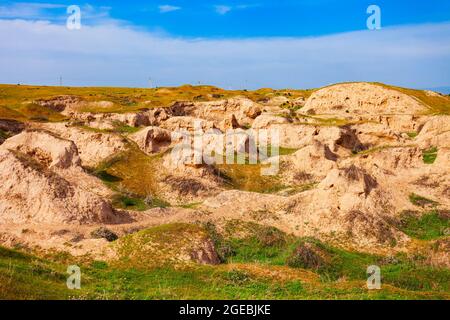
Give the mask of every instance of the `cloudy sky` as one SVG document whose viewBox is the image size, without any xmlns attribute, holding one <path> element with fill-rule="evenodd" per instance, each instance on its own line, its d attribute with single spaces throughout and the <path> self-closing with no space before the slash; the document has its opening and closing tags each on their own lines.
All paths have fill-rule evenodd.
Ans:
<svg viewBox="0 0 450 320">
<path fill-rule="evenodd" d="M 47 0 L 39 2 L 0 1 L 0 83 L 20 83 L 57 85 L 61 76 L 65 85 L 90 86 L 165 86 L 192 83 L 211 84 L 227 88 L 311 88 L 344 81 L 378 81 L 407 87 L 426 88 L 450 86 L 450 0 L 411 1 L 349 0 L 345 1 L 323 0 L 252 0 L 186 1 L 126 1 L 120 0 L 80 2 Z M 66 26 L 68 6 L 76 4 L 81 8 L 81 30 L 69 30 Z M 366 21 L 370 15 L 366 11 L 370 4 L 377 4 L 381 10 L 381 30 L 368 30 Z"/>
</svg>

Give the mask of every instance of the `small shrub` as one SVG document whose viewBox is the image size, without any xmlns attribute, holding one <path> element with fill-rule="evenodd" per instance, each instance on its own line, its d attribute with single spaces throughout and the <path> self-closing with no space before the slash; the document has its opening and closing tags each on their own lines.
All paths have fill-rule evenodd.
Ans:
<svg viewBox="0 0 450 320">
<path fill-rule="evenodd" d="M 251 279 L 250 275 L 247 272 L 239 270 L 231 270 L 225 274 L 225 280 L 231 284 L 237 285 L 241 285 L 246 283 L 250 281 Z"/>
<path fill-rule="evenodd" d="M 206 189 L 206 187 L 200 182 L 195 179 L 178 177 L 173 176 L 169 176 L 164 179 L 164 181 L 169 185 L 173 191 L 177 191 L 180 195 L 184 196 L 191 195 L 197 196 L 200 192 Z"/>
<path fill-rule="evenodd" d="M 325 262 L 321 255 L 323 254 L 321 249 L 317 245 L 313 243 L 307 242 L 300 244 L 288 258 L 286 262 L 287 265 L 294 268 L 301 268 L 317 270 L 321 268 L 325 265 Z"/>
<path fill-rule="evenodd" d="M 128 195 L 118 195 L 113 198 L 113 199 L 112 203 L 115 207 L 123 209 L 135 210 L 142 211 L 146 210 L 149 208 L 145 201 L 139 198 Z"/>
<path fill-rule="evenodd" d="M 293 178 L 297 181 L 304 182 L 312 180 L 314 176 L 304 171 L 300 171 L 295 173 Z"/>
<path fill-rule="evenodd" d="M 260 245 L 264 247 L 279 247 L 283 246 L 286 242 L 286 238 L 285 234 L 281 231 L 273 227 L 261 227 L 256 233 L 256 238 Z"/>
<path fill-rule="evenodd" d="M 98 239 L 103 238 L 110 242 L 114 241 L 118 239 L 118 237 L 115 233 L 108 229 L 103 227 L 101 227 L 97 229 L 92 231 L 91 234 L 92 237 Z"/>
<path fill-rule="evenodd" d="M 228 258 L 235 255 L 235 251 L 232 246 L 229 242 L 225 240 L 223 236 L 217 232 L 216 226 L 212 223 L 211 222 L 207 222 L 203 224 L 203 226 L 207 233 L 209 237 L 213 242 L 216 251 L 220 261 L 222 262 L 226 262 L 227 258 Z"/>
</svg>

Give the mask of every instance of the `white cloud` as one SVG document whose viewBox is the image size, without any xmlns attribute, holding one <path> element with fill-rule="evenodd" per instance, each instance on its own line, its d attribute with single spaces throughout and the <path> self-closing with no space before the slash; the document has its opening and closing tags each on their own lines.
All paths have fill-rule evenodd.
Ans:
<svg viewBox="0 0 450 320">
<path fill-rule="evenodd" d="M 236 8 L 239 9 L 244 9 L 255 8 L 261 6 L 260 4 L 239 4 L 241 5 L 237 5 Z"/>
<path fill-rule="evenodd" d="M 385 28 L 379 31 L 361 31 L 317 37 L 295 38 L 202 39 L 188 39 L 159 35 L 119 24 L 104 24 L 92 26 L 83 26 L 82 30 L 70 31 L 63 26 L 49 22 L 16 20 L 0 20 L 0 83 L 16 83 L 57 84 L 58 75 L 62 75 L 67 85 L 145 86 L 150 76 L 159 86 L 201 82 L 226 87 L 241 88 L 247 80 L 250 87 L 287 87 L 302 88 L 315 87 L 342 81 L 377 81 L 412 87 L 435 87 L 448 85 L 450 81 L 450 23 Z"/>
<path fill-rule="evenodd" d="M 232 10 L 232 8 L 231 6 L 221 5 L 217 5 L 215 6 L 215 10 L 218 14 L 223 15 L 225 15 L 226 14 Z"/>
<path fill-rule="evenodd" d="M 7 5 L 0 6 L 0 18 L 19 18 L 26 19 L 41 18 L 44 16 L 48 16 L 53 9 L 62 9 L 68 6 L 58 4 L 40 3 L 28 3 L 22 2 L 20 3 L 14 3 Z"/>
<path fill-rule="evenodd" d="M 66 21 L 67 17 L 68 17 L 67 10 L 68 5 L 44 3 L 31 3 L 22 2 L 18 3 L 13 3 L 6 5 L 0 6 L 0 19 L 20 19 L 37 21 L 40 20 L 44 20 L 54 22 L 61 22 Z M 97 7 L 87 4 L 81 6 L 82 24 L 102 23 L 116 21 L 110 17 L 110 7 L 104 6 Z"/>
<path fill-rule="evenodd" d="M 261 5 L 259 4 L 240 4 L 238 5 L 233 6 L 225 5 L 216 5 L 214 6 L 216 13 L 221 14 L 219 15 L 224 15 L 228 13 L 233 10 L 241 10 L 258 7 Z"/>
<path fill-rule="evenodd" d="M 158 8 L 161 13 L 165 13 L 179 10 L 181 9 L 181 7 L 169 5 L 160 5 Z"/>
</svg>

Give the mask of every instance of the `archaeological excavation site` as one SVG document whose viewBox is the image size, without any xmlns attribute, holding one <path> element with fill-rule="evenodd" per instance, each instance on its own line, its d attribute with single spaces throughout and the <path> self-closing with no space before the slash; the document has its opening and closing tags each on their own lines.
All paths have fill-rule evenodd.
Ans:
<svg viewBox="0 0 450 320">
<path fill-rule="evenodd" d="M 0 85 L 0 297 L 9 299 L 355 299 L 449 299 L 450 270 L 450 97 L 433 91 L 408 89 L 376 83 L 341 83 L 316 89 L 302 90 L 226 90 L 211 86 L 187 86 L 146 89 L 123 88 L 55 87 L 15 85 Z M 67 268 L 77 264 L 83 273 L 81 290 L 71 290 L 66 286 Z M 382 286 L 377 290 L 367 290 L 368 266 L 380 267 Z M 217 162 L 193 161 L 196 148 L 211 150 Z M 275 132 L 279 139 L 264 145 L 252 138 L 258 132 Z M 274 157 L 278 170 L 269 176 L 261 173 Z M 266 156 L 250 162 L 250 147 Z M 224 161 L 230 150 L 233 156 L 241 155 L 244 162 Z M 183 136 L 195 136 L 199 126 L 202 134 L 191 140 L 183 140 Z"/>
</svg>

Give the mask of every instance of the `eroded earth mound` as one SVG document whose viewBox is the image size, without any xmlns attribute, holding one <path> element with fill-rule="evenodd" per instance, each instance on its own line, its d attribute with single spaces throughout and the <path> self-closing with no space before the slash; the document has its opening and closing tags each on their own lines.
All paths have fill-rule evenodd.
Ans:
<svg viewBox="0 0 450 320">
<path fill-rule="evenodd" d="M 211 264 L 220 263 L 212 242 L 200 229 L 178 226 L 179 235 L 189 235 L 188 239 L 176 241 L 166 248 L 166 243 L 154 232 L 136 231 L 167 223 L 212 223 L 220 228 L 231 220 L 254 222 L 276 228 L 297 237 L 311 237 L 341 247 L 386 254 L 421 250 L 436 242 L 435 251 L 427 257 L 437 265 L 448 265 L 448 254 L 442 242 L 448 235 L 448 211 L 450 207 L 450 120 L 450 97 L 371 83 L 345 83 L 310 91 L 274 91 L 243 92 L 230 96 L 214 93 L 152 105 L 152 101 L 134 96 L 109 101 L 64 94 L 28 102 L 61 116 L 57 121 L 0 119 L 0 208 L 1 240 L 4 245 L 18 244 L 65 250 L 76 254 L 108 252 L 107 258 L 122 260 L 125 251 L 130 257 L 151 255 L 163 260 L 191 261 Z M 263 147 L 251 136 L 255 131 L 277 129 L 280 135 L 279 168 L 273 176 L 261 174 L 271 157 L 249 164 L 248 153 L 253 145 L 258 152 Z M 227 151 L 247 153 L 242 164 L 219 161 L 209 163 L 183 160 L 194 159 L 198 149 L 210 148 L 212 158 L 225 160 Z M 429 215 L 438 216 L 443 225 L 431 236 L 418 236 L 417 230 Z M 115 247 L 103 239 L 92 240 L 91 231 L 105 225 L 120 236 Z M 299 255 L 313 250 L 308 247 L 298 251 Z M 206 136 L 199 136 L 198 130 L 211 132 Z M 69 241 L 77 245 L 68 248 L 63 245 Z M 224 143 L 221 148 L 215 148 L 218 140 Z M 158 98 L 169 92 L 160 90 Z M 50 241 L 43 240 L 47 231 Z"/>
</svg>

